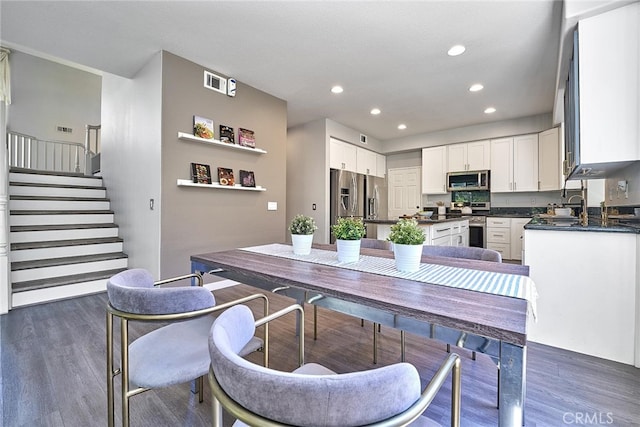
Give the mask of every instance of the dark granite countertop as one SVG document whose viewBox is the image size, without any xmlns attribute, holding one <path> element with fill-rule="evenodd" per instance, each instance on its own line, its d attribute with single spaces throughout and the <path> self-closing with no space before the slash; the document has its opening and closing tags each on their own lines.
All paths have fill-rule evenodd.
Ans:
<svg viewBox="0 0 640 427">
<path fill-rule="evenodd" d="M 636 219 L 611 219 L 604 225 L 599 217 L 590 217 L 588 225 L 582 226 L 577 220 L 542 218 L 535 216 L 524 228 L 527 230 L 550 230 L 554 231 L 597 232 L 606 232 L 625 233 L 640 234 L 640 218 Z"/>
<path fill-rule="evenodd" d="M 419 219 L 417 220 L 420 225 L 428 225 L 447 222 L 458 221 L 469 219 L 470 216 L 450 215 L 434 215 L 429 219 Z M 397 223 L 400 219 L 364 219 L 364 223 L 373 224 L 387 224 L 391 225 Z"/>
</svg>

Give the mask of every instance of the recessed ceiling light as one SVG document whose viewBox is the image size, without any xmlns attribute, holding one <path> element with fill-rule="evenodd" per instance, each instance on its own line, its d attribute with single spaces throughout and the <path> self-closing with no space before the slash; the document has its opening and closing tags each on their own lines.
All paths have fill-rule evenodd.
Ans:
<svg viewBox="0 0 640 427">
<path fill-rule="evenodd" d="M 486 114 L 491 114 L 497 111 L 496 110 L 494 107 L 490 107 L 484 110 L 485 115 Z"/>
<path fill-rule="evenodd" d="M 407 128 L 406 124 L 400 124 L 396 127 L 400 130 L 405 130 Z"/>
<path fill-rule="evenodd" d="M 451 56 L 457 56 L 465 52 L 466 48 L 462 45 L 455 45 L 448 50 L 448 55 Z"/>
<path fill-rule="evenodd" d="M 481 90 L 485 87 L 481 84 L 472 84 L 474 85 L 470 86 L 469 91 L 474 92 L 476 92 Z"/>
<path fill-rule="evenodd" d="M 340 86 L 335 86 L 331 88 L 331 92 L 335 94 L 339 94 L 343 92 L 344 89 Z"/>
<path fill-rule="evenodd" d="M 378 108 L 373 108 L 370 112 L 370 114 L 375 115 L 379 115 L 381 112 L 382 111 Z"/>
</svg>

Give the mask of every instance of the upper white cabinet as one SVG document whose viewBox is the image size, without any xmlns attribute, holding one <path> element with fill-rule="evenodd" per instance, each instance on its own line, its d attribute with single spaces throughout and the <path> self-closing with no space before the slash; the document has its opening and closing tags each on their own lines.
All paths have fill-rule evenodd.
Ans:
<svg viewBox="0 0 640 427">
<path fill-rule="evenodd" d="M 367 175 L 377 175 L 377 162 L 376 153 L 356 146 L 357 150 L 357 161 L 356 172 Z"/>
<path fill-rule="evenodd" d="M 640 160 L 640 101 L 640 4 L 638 2 L 581 20 L 578 24 L 579 104 L 579 162 L 583 170 L 587 168 L 606 170 L 608 166 L 600 164 L 623 162 Z"/>
<path fill-rule="evenodd" d="M 351 144 L 332 138 L 330 138 L 330 168 L 346 170 L 356 172 L 357 170 L 357 147 Z"/>
<path fill-rule="evenodd" d="M 491 145 L 489 140 L 485 140 L 466 143 L 448 145 L 447 148 L 448 163 L 447 172 L 473 171 L 490 169 L 490 163 L 491 159 L 490 154 Z"/>
<path fill-rule="evenodd" d="M 538 170 L 539 180 L 538 191 L 547 191 L 560 190 L 562 186 L 561 147 L 558 128 L 553 128 L 538 134 Z"/>
<path fill-rule="evenodd" d="M 523 192 L 538 191 L 538 134 L 531 134 L 513 137 L 491 140 L 491 188 L 493 192 Z"/>
<path fill-rule="evenodd" d="M 422 194 L 443 194 L 447 193 L 446 183 L 447 161 L 447 146 L 436 146 L 438 147 L 424 148 L 422 151 Z"/>
<path fill-rule="evenodd" d="M 386 174 L 386 156 L 381 154 L 376 154 L 376 176 L 385 178 Z"/>
</svg>

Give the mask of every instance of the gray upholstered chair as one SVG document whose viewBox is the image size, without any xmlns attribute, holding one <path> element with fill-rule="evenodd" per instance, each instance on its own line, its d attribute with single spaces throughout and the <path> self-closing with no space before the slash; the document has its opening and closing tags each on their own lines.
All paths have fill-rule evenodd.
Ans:
<svg viewBox="0 0 640 427">
<path fill-rule="evenodd" d="M 460 360 L 456 354 L 451 354 L 441 366 L 427 387 L 422 392 L 419 374 L 413 365 L 406 363 L 399 363 L 371 370 L 342 374 L 337 374 L 321 365 L 313 364 L 303 365 L 292 373 L 277 371 L 254 364 L 239 356 L 239 352 L 253 335 L 257 324 L 261 324 L 261 320 L 255 321 L 251 311 L 245 306 L 240 305 L 223 312 L 213 324 L 209 340 L 211 363 L 209 379 L 213 397 L 213 427 L 221 427 L 223 406 L 237 420 L 234 426 L 329 426 L 342 427 L 367 425 L 372 426 L 422 426 L 430 424 L 426 418 L 420 416 L 427 408 L 452 370 L 452 393 L 451 426 L 460 426 Z M 304 349 L 304 334 L 300 333 L 300 349 Z M 304 313 L 301 307 L 297 306 L 302 317 Z"/>
<path fill-rule="evenodd" d="M 200 402 L 203 400 L 203 380 L 210 366 L 210 361 L 207 340 L 214 318 L 211 314 L 236 304 L 258 299 L 263 299 L 265 313 L 268 313 L 268 301 L 264 295 L 257 294 L 216 306 L 213 294 L 202 286 L 202 277 L 196 273 L 156 282 L 148 271 L 141 269 L 129 269 L 112 276 L 107 283 L 108 298 L 106 327 L 107 339 L 107 366 L 108 426 L 114 426 L 114 378 L 121 374 L 122 426 L 129 426 L 129 399 L 133 396 L 153 388 L 166 387 L 195 380 Z M 161 326 L 129 343 L 129 321 L 164 322 Z M 249 336 L 239 354 L 246 354 L 264 347 L 265 367 L 268 362 L 268 330 L 265 329 L 265 340 Z M 120 368 L 114 368 L 114 317 L 120 318 Z M 160 288 L 159 285 L 190 278 L 197 281 L 197 286 L 179 286 Z"/>
<path fill-rule="evenodd" d="M 424 245 L 422 254 L 428 256 L 439 256 L 457 258 L 470 259 L 494 262 L 502 262 L 501 254 L 495 250 L 482 248 L 461 246 L 442 246 Z"/>
</svg>

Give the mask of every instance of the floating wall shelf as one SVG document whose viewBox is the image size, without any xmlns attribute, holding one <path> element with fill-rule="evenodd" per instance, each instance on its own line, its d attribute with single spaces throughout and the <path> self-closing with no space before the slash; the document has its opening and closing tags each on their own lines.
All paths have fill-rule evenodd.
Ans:
<svg viewBox="0 0 640 427">
<path fill-rule="evenodd" d="M 213 182 L 212 184 L 207 184 L 195 183 L 190 180 L 182 179 L 177 179 L 177 186 L 183 186 L 204 188 L 217 189 L 233 190 L 248 191 L 266 191 L 266 188 L 260 186 L 252 187 L 243 187 L 238 184 L 233 186 L 225 185 L 221 185 L 217 182 Z"/>
<path fill-rule="evenodd" d="M 193 141 L 231 149 L 251 152 L 257 154 L 266 154 L 267 151 L 257 148 L 246 147 L 241 145 L 225 143 L 218 140 L 212 139 L 206 139 L 194 136 L 194 135 L 183 132 L 178 132 L 178 139 L 184 140 Z"/>
</svg>

